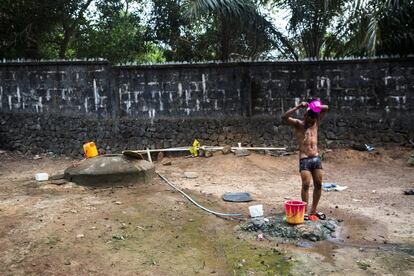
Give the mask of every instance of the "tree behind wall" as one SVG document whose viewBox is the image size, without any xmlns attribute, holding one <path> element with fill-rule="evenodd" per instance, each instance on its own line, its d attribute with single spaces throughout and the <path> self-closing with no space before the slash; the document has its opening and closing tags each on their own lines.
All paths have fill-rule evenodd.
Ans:
<svg viewBox="0 0 414 276">
<path fill-rule="evenodd" d="M 153 10 L 149 21 L 140 6 L 147 2 L 141 0 L 1 0 L 0 5 L 0 58 L 95 58 L 102 57 L 114 62 L 134 61 L 139 62 L 213 60 L 256 59 L 268 57 L 269 53 L 279 52 L 282 57 L 296 59 L 302 57 L 323 58 L 328 57 L 394 55 L 398 54 L 404 56 L 414 53 L 414 0 L 408 0 L 208 0 L 153 0 Z M 270 2 L 289 10 L 291 15 L 288 36 L 283 34 L 259 11 L 262 4 Z"/>
<path fill-rule="evenodd" d="M 0 1 L 2 19 L 0 23 L 0 58 L 18 58 L 46 59 L 55 58 L 105 58 L 113 62 L 123 62 L 130 61 L 143 62 L 150 61 L 155 62 L 164 60 L 162 51 L 146 37 L 147 28 L 140 23 L 139 11 L 129 12 L 128 5 L 135 0 L 43 0 L 36 1 L 14 0 Z M 96 5 L 93 10 L 88 9 L 92 4 Z M 97 22 L 92 18 L 98 17 Z"/>
<path fill-rule="evenodd" d="M 289 20 L 290 39 L 299 53 L 301 57 L 314 58 L 353 56 L 404 55 L 414 54 L 414 1 L 410 0 L 325 0 L 321 1 L 307 0 L 275 0 L 276 5 L 290 11 L 291 16 Z"/>
<path fill-rule="evenodd" d="M 0 27 L 0 57 L 5 58 L 42 58 L 43 54 L 41 50 L 42 46 L 45 42 L 47 35 L 52 32 L 59 19 L 59 3 L 55 1 L 49 0 L 28 1 L 22 0 L 2 0 L 0 6 L 0 12 L 1 16 Z"/>
<path fill-rule="evenodd" d="M 141 20 L 138 12 L 131 12 L 125 3 L 114 0 L 102 0 L 96 3 L 96 14 L 99 15 L 96 21 L 91 22 L 89 26 L 80 32 L 76 40 L 76 47 L 79 57 L 102 57 L 107 59 L 112 62 L 127 62 L 131 61 L 140 62 L 145 62 L 149 57 L 155 61 L 163 61 L 162 52 L 157 50 L 153 43 L 148 39 L 146 26 L 140 24 Z"/>
<path fill-rule="evenodd" d="M 302 58 L 314 58 L 318 59 L 324 57 L 332 55 L 332 43 L 338 43 L 331 38 L 341 35 L 340 16 L 343 15 L 346 4 L 350 0 L 325 0 L 321 1 L 309 0 L 280 0 L 275 2 L 276 6 L 280 7 L 289 11 L 290 15 L 288 26 L 291 43 L 295 45 L 296 50 Z"/>
<path fill-rule="evenodd" d="M 373 56 L 380 55 L 397 55 L 406 56 L 414 53 L 414 1 L 410 0 L 370 0 L 366 3 L 363 1 L 357 1 L 357 3 L 354 17 L 356 18 L 354 26 L 357 31 L 355 35 L 360 39 L 356 40 L 349 40 L 357 43 L 350 43 L 346 46 L 357 54 Z"/>
<path fill-rule="evenodd" d="M 153 0 L 154 8 L 152 15 L 152 21 L 154 25 L 154 39 L 165 49 L 168 60 L 219 60 L 226 61 L 232 59 L 257 59 L 266 55 L 273 47 L 269 32 L 271 25 L 264 16 L 258 12 L 258 6 L 249 0 L 175 0 Z"/>
</svg>

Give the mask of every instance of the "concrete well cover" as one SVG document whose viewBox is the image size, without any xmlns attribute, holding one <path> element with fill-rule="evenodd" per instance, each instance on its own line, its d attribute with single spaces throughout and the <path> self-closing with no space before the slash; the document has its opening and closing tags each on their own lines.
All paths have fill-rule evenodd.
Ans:
<svg viewBox="0 0 414 276">
<path fill-rule="evenodd" d="M 153 164 L 145 160 L 140 160 L 127 157 L 122 155 L 108 156 L 103 155 L 88 159 L 85 160 L 75 167 L 71 167 L 65 170 L 65 179 L 76 183 L 80 185 L 97 186 L 113 186 L 137 184 L 149 182 L 155 174 L 155 168 Z"/>
</svg>

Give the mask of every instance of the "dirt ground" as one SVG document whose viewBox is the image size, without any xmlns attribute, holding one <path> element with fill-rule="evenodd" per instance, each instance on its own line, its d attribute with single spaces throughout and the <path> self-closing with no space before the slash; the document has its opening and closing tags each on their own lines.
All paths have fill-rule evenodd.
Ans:
<svg viewBox="0 0 414 276">
<path fill-rule="evenodd" d="M 280 244 L 273 241 L 256 241 L 252 235 L 240 232 L 237 220 L 226 220 L 207 214 L 193 205 L 158 178 L 154 179 L 151 184 L 101 189 L 90 189 L 71 184 L 59 185 L 38 183 L 33 180 L 35 172 L 58 173 L 75 161 L 65 157 L 43 156 L 35 161 L 32 156 L 22 156 L 9 152 L 0 154 L 0 275 L 7 275 L 255 275 L 414 275 L 414 228 L 412 220 L 414 213 L 414 196 L 404 196 L 402 190 L 414 187 L 414 168 L 405 164 L 412 148 L 378 149 L 372 153 L 350 150 L 335 150 L 324 154 L 324 182 L 348 186 L 347 190 L 340 192 L 323 192 L 319 209 L 329 216 L 343 221 L 335 239 L 313 243 L 309 249 L 292 244 Z M 240 212 L 247 219 L 249 205 L 264 204 L 265 216 L 283 213 L 283 203 L 288 199 L 300 199 L 300 181 L 297 155 L 280 157 L 258 154 L 242 157 L 217 153 L 212 158 L 170 158 L 172 165 L 166 166 L 156 163 L 156 169 L 179 187 L 184 189 L 200 203 L 208 208 L 223 212 Z M 220 200 L 224 192 L 249 191 L 256 201 L 249 203 L 228 203 Z M 187 171 L 198 172 L 198 178 L 188 179 L 182 175 Z"/>
</svg>

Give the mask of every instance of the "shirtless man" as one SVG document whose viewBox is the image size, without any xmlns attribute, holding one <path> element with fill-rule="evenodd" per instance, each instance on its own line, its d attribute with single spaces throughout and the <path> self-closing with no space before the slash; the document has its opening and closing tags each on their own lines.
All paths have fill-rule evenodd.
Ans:
<svg viewBox="0 0 414 276">
<path fill-rule="evenodd" d="M 308 102 L 303 102 L 295 107 L 290 109 L 282 116 L 282 120 L 286 123 L 294 127 L 296 136 L 299 146 L 300 155 L 299 156 L 299 168 L 302 181 L 302 187 L 301 194 L 302 200 L 308 204 L 309 190 L 311 180 L 312 178 L 314 187 L 312 205 L 309 213 L 310 215 L 305 214 L 305 219 L 324 219 L 326 218 L 325 214 L 317 211 L 317 206 L 321 196 L 322 176 L 322 167 L 321 160 L 318 153 L 317 142 L 319 124 L 329 110 L 328 105 L 322 105 L 320 113 L 313 112 L 308 106 Z M 296 119 L 291 117 L 292 114 L 302 108 L 308 108 L 305 112 L 303 120 Z"/>
</svg>

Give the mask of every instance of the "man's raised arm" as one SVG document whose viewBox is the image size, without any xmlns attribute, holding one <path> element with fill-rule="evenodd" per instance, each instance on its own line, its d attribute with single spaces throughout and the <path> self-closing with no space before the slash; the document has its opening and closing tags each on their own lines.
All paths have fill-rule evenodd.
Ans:
<svg viewBox="0 0 414 276">
<path fill-rule="evenodd" d="M 308 106 L 308 103 L 304 102 L 303 102 L 297 106 L 290 109 L 283 114 L 282 118 L 283 122 L 284 122 L 290 125 L 296 126 L 299 124 L 299 120 L 291 117 L 292 114 L 298 110 L 298 109 L 303 108 Z"/>
<path fill-rule="evenodd" d="M 330 110 L 328 105 L 323 105 L 322 104 L 321 109 L 319 120 L 320 121 L 324 118 L 327 112 L 329 112 L 329 110 Z"/>
</svg>

